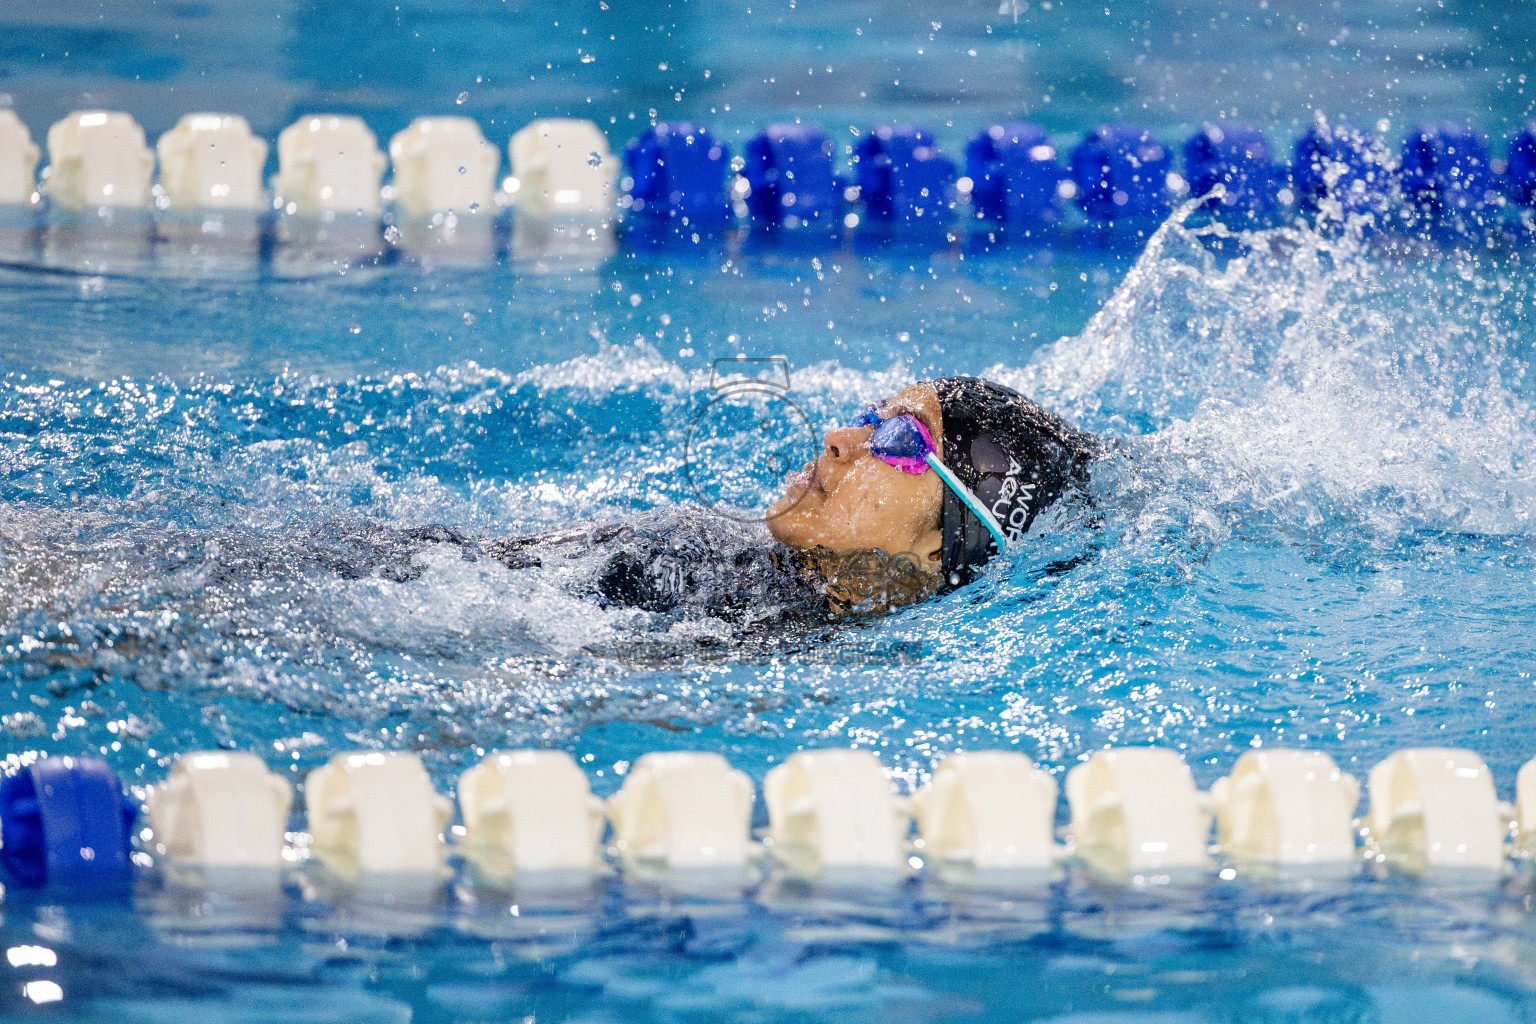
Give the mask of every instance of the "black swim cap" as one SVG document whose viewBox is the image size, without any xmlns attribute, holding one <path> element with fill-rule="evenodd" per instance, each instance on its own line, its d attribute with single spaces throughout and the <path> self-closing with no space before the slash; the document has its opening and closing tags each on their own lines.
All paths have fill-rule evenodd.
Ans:
<svg viewBox="0 0 1536 1024">
<path fill-rule="evenodd" d="M 930 381 L 938 395 L 942 416 L 942 461 L 991 512 L 1010 543 L 1024 534 L 1040 510 L 1054 501 L 1068 485 L 1086 483 L 1088 463 L 1098 454 L 1095 439 L 1073 428 L 1029 398 L 1009 388 L 980 378 L 952 377 Z M 990 531 L 953 491 L 946 487 L 942 515 L 942 569 L 949 586 L 963 585 L 999 549 Z"/>
</svg>

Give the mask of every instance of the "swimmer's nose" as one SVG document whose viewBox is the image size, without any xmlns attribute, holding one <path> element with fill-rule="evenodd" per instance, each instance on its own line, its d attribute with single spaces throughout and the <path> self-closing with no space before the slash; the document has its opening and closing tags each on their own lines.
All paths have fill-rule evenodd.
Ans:
<svg viewBox="0 0 1536 1024">
<path fill-rule="evenodd" d="M 851 462 L 867 449 L 866 444 L 872 432 L 871 427 L 850 427 L 828 431 L 824 436 L 823 458 L 834 463 L 844 463 Z"/>
<path fill-rule="evenodd" d="M 871 427 L 850 427 L 829 431 L 824 435 L 823 450 L 817 461 L 817 473 L 822 490 L 829 492 L 836 489 L 844 474 L 860 456 L 868 452 L 867 441 L 872 432 Z"/>
</svg>

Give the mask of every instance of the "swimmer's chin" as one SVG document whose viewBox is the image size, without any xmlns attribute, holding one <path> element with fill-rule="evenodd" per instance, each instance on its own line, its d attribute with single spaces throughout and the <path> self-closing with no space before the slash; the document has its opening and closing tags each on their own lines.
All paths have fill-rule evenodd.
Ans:
<svg viewBox="0 0 1536 1024">
<path fill-rule="evenodd" d="M 788 527 L 785 516 L 796 505 L 796 498 L 788 492 L 769 508 L 766 521 L 767 528 L 774 539 L 782 543 L 791 544 Z"/>
<path fill-rule="evenodd" d="M 784 494 L 770 506 L 767 513 L 767 525 L 774 538 L 782 542 L 789 543 L 787 515 L 793 511 L 805 500 L 814 482 L 814 463 L 787 479 Z"/>
</svg>

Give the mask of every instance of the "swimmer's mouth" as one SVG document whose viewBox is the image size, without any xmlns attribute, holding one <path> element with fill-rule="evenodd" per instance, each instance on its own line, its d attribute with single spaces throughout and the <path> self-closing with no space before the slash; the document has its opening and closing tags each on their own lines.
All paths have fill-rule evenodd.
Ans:
<svg viewBox="0 0 1536 1024">
<path fill-rule="evenodd" d="M 789 490 L 797 499 L 809 493 L 814 489 L 826 493 L 819 474 L 819 464 L 817 460 L 812 460 L 793 478 Z"/>
</svg>

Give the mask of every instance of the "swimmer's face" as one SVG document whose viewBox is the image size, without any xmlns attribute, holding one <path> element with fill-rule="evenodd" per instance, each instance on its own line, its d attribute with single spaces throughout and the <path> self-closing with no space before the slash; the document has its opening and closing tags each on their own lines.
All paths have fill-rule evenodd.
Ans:
<svg viewBox="0 0 1536 1024">
<path fill-rule="evenodd" d="M 768 526 L 776 540 L 795 548 L 823 547 L 836 552 L 875 548 L 892 555 L 912 554 L 923 569 L 937 573 L 941 567 L 943 485 L 932 470 L 916 475 L 899 470 L 874 456 L 867 447 L 873 426 L 839 428 L 825 434 L 822 454 L 789 480 L 784 496 L 770 508 Z M 915 384 L 888 400 L 880 410 L 881 417 L 910 414 L 921 420 L 936 440 L 942 438 L 942 420 L 938 396 L 930 384 Z"/>
</svg>

